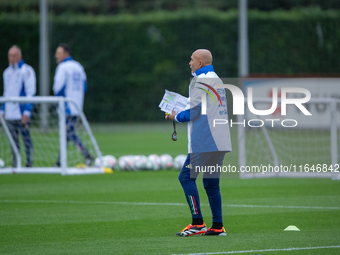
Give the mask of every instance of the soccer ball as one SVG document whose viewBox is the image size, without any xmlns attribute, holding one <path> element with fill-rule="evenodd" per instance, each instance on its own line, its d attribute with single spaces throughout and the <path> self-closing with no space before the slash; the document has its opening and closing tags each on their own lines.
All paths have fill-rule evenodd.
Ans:
<svg viewBox="0 0 340 255">
<path fill-rule="evenodd" d="M 182 169 L 183 165 L 184 164 L 187 157 L 187 156 L 182 154 L 177 156 L 176 156 L 174 160 L 173 167 L 174 165 L 175 169 L 180 170 Z"/>
<path fill-rule="evenodd" d="M 97 157 L 94 162 L 94 166 L 96 167 L 100 167 L 100 158 Z"/>
<path fill-rule="evenodd" d="M 5 163 L 1 158 L 0 160 L 0 168 L 4 168 L 5 167 Z"/>
<path fill-rule="evenodd" d="M 148 170 L 152 170 L 153 166 L 153 162 L 147 157 L 146 164 L 145 165 L 145 169 Z"/>
<path fill-rule="evenodd" d="M 120 158 L 119 156 L 118 163 L 119 170 L 123 171 L 126 170 L 127 170 L 128 160 L 129 159 L 125 156 L 121 156 Z"/>
<path fill-rule="evenodd" d="M 135 157 L 137 156 L 131 155 L 127 155 L 126 157 L 125 155 L 127 162 L 127 167 L 126 165 L 127 170 L 132 171 L 137 171 L 138 169 L 136 165 L 135 164 Z"/>
<path fill-rule="evenodd" d="M 118 165 L 120 170 L 122 171 L 129 170 L 128 168 L 130 159 L 128 158 L 131 156 L 128 156 L 124 155 L 126 156 L 121 156 L 118 160 Z"/>
<path fill-rule="evenodd" d="M 102 157 L 102 161 L 103 165 L 101 166 L 113 169 L 115 169 L 117 165 L 117 161 L 116 157 L 115 157 L 111 155 L 107 155 Z M 101 163 L 100 165 L 100 158 L 96 158 L 95 161 L 94 165 L 97 167 L 100 167 Z"/>
<path fill-rule="evenodd" d="M 111 155 L 106 155 L 105 157 L 104 155 L 104 159 L 103 161 L 104 167 L 109 167 L 107 168 L 115 169 L 117 164 L 117 160 L 116 157 L 115 157 Z"/>
<path fill-rule="evenodd" d="M 160 169 L 161 164 L 159 156 L 155 154 L 152 154 L 148 156 L 147 168 L 148 170 L 152 170 L 156 171 Z"/>
<path fill-rule="evenodd" d="M 142 170 L 146 168 L 146 166 L 148 159 L 146 156 L 142 155 L 135 155 L 133 159 L 135 168 L 137 169 L 135 170 Z"/>
<path fill-rule="evenodd" d="M 163 169 L 170 169 L 173 165 L 173 158 L 168 154 L 164 154 L 160 156 L 160 161 L 162 170 Z"/>
</svg>

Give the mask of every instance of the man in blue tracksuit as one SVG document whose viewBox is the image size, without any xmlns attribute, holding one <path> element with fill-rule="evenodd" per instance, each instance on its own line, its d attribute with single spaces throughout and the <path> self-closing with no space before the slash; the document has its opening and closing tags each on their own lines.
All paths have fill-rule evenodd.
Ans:
<svg viewBox="0 0 340 255">
<path fill-rule="evenodd" d="M 81 111 L 83 109 L 84 95 L 87 88 L 87 81 L 86 74 L 82 65 L 78 62 L 72 59 L 70 46 L 61 42 L 56 50 L 55 57 L 58 64 L 55 72 L 53 89 L 55 96 L 61 96 L 73 99 Z M 85 164 L 89 166 L 93 163 L 94 159 L 79 137 L 76 133 L 75 126 L 79 113 L 76 107 L 71 103 L 67 102 L 65 105 L 66 117 L 67 141 L 71 141 L 83 155 L 85 159 Z M 60 155 L 55 165 L 60 167 Z"/>
<path fill-rule="evenodd" d="M 36 78 L 34 70 L 31 66 L 27 65 L 22 58 L 22 54 L 20 48 L 15 45 L 9 49 L 8 54 L 9 65 L 3 73 L 4 89 L 3 97 L 31 97 L 35 96 L 36 90 Z M 9 102 L 1 104 L 0 114 L 4 115 L 6 122 L 17 148 L 20 153 L 19 130 L 22 136 L 25 148 L 26 158 L 26 167 L 32 167 L 33 161 L 33 144 L 31 139 L 29 125 L 30 127 L 30 121 L 33 104 L 31 103 L 24 103 Z M 13 167 L 17 167 L 17 160 L 15 156 L 13 148 L 12 147 L 13 161 Z"/>
<path fill-rule="evenodd" d="M 220 172 L 218 166 L 222 167 L 223 160 L 226 152 L 232 151 L 229 126 L 214 123 L 218 119 L 227 119 L 227 108 L 225 90 L 214 86 L 223 83 L 214 71 L 212 64 L 212 56 L 209 50 L 199 49 L 194 52 L 189 63 L 194 77 L 189 86 L 189 104 L 186 110 L 181 112 L 176 115 L 175 111 L 165 117 L 180 123 L 188 122 L 188 155 L 179 176 L 179 180 L 182 186 L 189 206 L 192 214 L 192 223 L 187 226 L 183 230 L 176 233 L 176 236 L 207 235 L 211 235 L 222 236 L 226 234 L 222 218 L 222 205 L 219 184 Z M 207 229 L 201 213 L 199 196 L 196 184 L 196 179 L 200 171 L 204 172 L 203 177 L 203 183 L 208 197 L 213 219 L 213 223 L 211 228 Z M 211 169 L 210 173 L 207 169 Z"/>
</svg>

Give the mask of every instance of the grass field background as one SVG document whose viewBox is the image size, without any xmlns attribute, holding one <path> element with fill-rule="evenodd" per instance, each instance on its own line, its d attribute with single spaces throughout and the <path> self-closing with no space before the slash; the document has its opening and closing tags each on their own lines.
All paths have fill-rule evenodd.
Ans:
<svg viewBox="0 0 340 255">
<path fill-rule="evenodd" d="M 198 253 L 221 254 L 228 252 L 263 250 L 251 254 L 340 254 L 340 182 L 327 179 L 255 179 L 245 180 L 234 178 L 221 178 L 224 222 L 228 235 L 224 237 L 197 237 L 181 238 L 173 235 L 191 222 L 191 215 L 182 190 L 177 178 L 179 172 L 175 170 L 168 171 L 114 172 L 113 174 L 77 176 L 43 175 L 0 175 L 0 254 L 181 254 Z M 171 141 L 172 127 L 171 123 L 157 124 L 91 125 L 97 141 L 104 155 L 111 154 L 117 157 L 128 154 L 157 154 L 168 153 L 173 156 L 187 153 L 187 142 L 185 125 L 178 126 L 178 142 Z M 201 178 L 197 182 L 201 198 L 202 210 L 206 224 L 211 227 L 211 214 Z M 237 165 L 237 154 L 236 133 L 232 131 L 234 151 L 226 156 L 225 162 Z M 336 246 L 332 248 L 275 251 L 270 249 L 278 249 L 323 247 Z M 302 231 L 296 232 L 282 231 L 289 225 L 296 225 Z"/>
</svg>

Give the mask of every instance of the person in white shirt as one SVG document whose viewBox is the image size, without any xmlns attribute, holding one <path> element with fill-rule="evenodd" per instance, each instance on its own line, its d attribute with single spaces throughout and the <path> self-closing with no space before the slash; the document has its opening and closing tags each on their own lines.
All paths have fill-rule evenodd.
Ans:
<svg viewBox="0 0 340 255">
<path fill-rule="evenodd" d="M 33 97 L 36 93 L 36 78 L 34 69 L 30 66 L 26 64 L 22 58 L 22 54 L 19 46 L 13 45 L 8 52 L 9 67 L 5 69 L 3 74 L 4 88 L 3 97 Z M 22 103 L 8 102 L 2 104 L 0 112 L 4 117 L 13 139 L 19 151 L 20 151 L 19 132 L 20 131 L 24 142 L 26 157 L 26 167 L 32 167 L 33 163 L 33 145 L 30 133 L 30 122 L 31 112 L 33 107 L 33 103 Z M 13 161 L 13 167 L 17 167 L 17 161 L 12 147 Z"/>
<path fill-rule="evenodd" d="M 68 44 L 60 43 L 56 50 L 55 57 L 58 64 L 55 72 L 53 89 L 55 96 L 61 96 L 71 98 L 75 101 L 80 110 L 83 110 L 84 95 L 87 88 L 87 78 L 83 66 L 78 62 L 72 59 L 71 54 L 71 49 Z M 83 155 L 85 159 L 85 164 L 89 166 L 93 163 L 94 157 L 90 153 L 76 133 L 75 126 L 79 113 L 75 106 L 71 103 L 67 102 L 65 105 L 66 118 L 67 138 L 67 142 L 71 141 Z M 60 166 L 60 154 L 55 165 L 56 166 Z"/>
</svg>

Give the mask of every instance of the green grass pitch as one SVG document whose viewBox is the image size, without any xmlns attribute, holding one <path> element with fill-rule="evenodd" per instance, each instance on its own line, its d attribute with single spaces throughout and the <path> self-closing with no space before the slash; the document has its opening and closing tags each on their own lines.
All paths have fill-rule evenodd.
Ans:
<svg viewBox="0 0 340 255">
<path fill-rule="evenodd" d="M 121 172 L 116 170 L 113 174 L 77 176 L 43 175 L 0 175 L 0 254 L 238 254 L 340 254 L 340 182 L 327 179 L 253 179 L 221 178 L 224 222 L 228 235 L 224 237 L 197 237 L 181 238 L 173 235 L 191 222 L 191 216 L 182 190 L 177 178 L 179 172 L 174 170 L 164 171 Z M 187 153 L 187 143 L 185 125 L 179 127 L 177 143 L 171 140 L 172 124 L 144 124 L 93 126 L 93 130 L 103 154 L 111 154 L 117 157 L 128 154 L 169 153 L 173 156 Z M 201 179 L 197 179 L 204 218 L 207 225 L 211 227 L 211 213 Z M 237 165 L 237 154 L 236 133 L 232 132 L 234 152 L 226 156 L 225 162 Z M 296 232 L 282 231 L 289 225 L 296 225 L 302 231 Z M 316 249 L 312 247 L 324 247 Z"/>
</svg>

